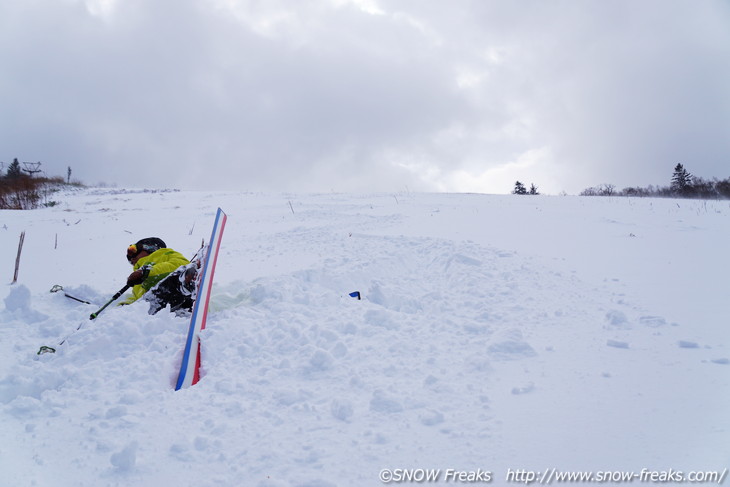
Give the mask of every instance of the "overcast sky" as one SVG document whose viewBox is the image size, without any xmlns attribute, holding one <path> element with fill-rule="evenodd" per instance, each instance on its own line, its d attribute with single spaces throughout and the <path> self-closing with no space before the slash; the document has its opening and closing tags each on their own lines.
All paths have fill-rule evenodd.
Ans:
<svg viewBox="0 0 730 487">
<path fill-rule="evenodd" d="M 730 0 L 0 0 L 0 161 L 41 161 L 48 176 L 65 176 L 70 165 L 73 178 L 88 184 L 104 183 L 118 186 L 281 191 L 433 191 L 509 193 L 517 180 L 536 184 L 544 194 L 578 193 L 587 187 L 607 183 L 618 186 L 668 185 L 674 165 L 680 161 L 694 176 L 730 178 Z"/>
</svg>

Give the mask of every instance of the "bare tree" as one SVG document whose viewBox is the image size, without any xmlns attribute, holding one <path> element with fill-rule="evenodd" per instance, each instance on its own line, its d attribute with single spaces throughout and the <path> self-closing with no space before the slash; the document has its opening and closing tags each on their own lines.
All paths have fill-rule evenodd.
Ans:
<svg viewBox="0 0 730 487">
<path fill-rule="evenodd" d="M 601 188 L 601 194 L 605 196 L 612 196 L 615 194 L 616 188 L 615 190 L 615 185 L 611 184 L 603 184 Z"/>
</svg>

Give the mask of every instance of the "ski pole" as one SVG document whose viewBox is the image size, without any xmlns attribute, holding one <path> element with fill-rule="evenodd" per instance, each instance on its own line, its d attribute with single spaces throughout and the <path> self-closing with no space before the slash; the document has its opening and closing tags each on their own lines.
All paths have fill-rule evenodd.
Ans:
<svg viewBox="0 0 730 487">
<path fill-rule="evenodd" d="M 90 319 L 91 320 L 95 319 L 102 311 L 118 298 L 132 286 L 127 284 L 114 295 L 104 306 L 94 313 L 91 314 Z M 41 355 L 45 353 L 55 353 L 56 349 L 53 347 L 45 346 L 41 346 L 36 355 Z M 75 331 L 59 342 L 59 346 L 64 344 L 71 336 L 83 326 L 83 322 L 78 325 Z"/>
<path fill-rule="evenodd" d="M 79 302 L 86 304 L 93 304 L 88 301 L 86 301 L 68 294 L 62 289 L 64 288 L 60 285 L 54 285 L 49 292 L 54 293 L 61 291 L 64 291 L 64 295 L 66 297 Z"/>
<path fill-rule="evenodd" d="M 94 320 L 101 312 L 116 300 L 125 292 L 132 286 L 130 284 L 126 284 L 123 288 L 118 291 L 112 298 L 97 311 L 90 315 L 90 320 Z"/>
</svg>

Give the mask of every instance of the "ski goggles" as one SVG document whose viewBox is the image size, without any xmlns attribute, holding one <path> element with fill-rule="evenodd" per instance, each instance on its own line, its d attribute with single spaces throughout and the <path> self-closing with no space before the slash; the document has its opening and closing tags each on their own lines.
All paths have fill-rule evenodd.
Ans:
<svg viewBox="0 0 730 487">
<path fill-rule="evenodd" d="M 137 244 L 131 244 L 127 249 L 127 260 L 131 263 L 132 259 L 138 255 L 140 251 L 138 249 L 136 245 Z"/>
</svg>

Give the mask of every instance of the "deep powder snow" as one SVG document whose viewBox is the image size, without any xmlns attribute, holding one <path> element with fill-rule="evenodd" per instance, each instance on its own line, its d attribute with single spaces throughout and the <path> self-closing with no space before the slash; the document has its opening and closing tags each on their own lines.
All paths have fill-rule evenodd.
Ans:
<svg viewBox="0 0 730 487">
<path fill-rule="evenodd" d="M 11 280 L 20 231 L 26 231 L 18 283 L 1 287 L 0 299 L 0 486 L 164 485 L 290 487 L 377 486 L 383 469 L 449 469 L 491 472 L 493 485 L 505 485 L 508 471 L 558 469 L 563 471 L 722 470 L 730 464 L 730 351 L 728 347 L 730 202 L 724 201 L 430 194 L 306 195 L 90 189 L 56 195 L 61 205 L 34 211 L 0 211 L 0 278 Z M 122 286 L 130 269 L 125 259 L 126 246 L 142 237 L 159 236 L 175 249 L 191 256 L 208 237 L 218 205 L 229 215 L 216 273 L 207 328 L 202 335 L 204 378 L 192 388 L 173 392 L 188 322 L 165 311 L 150 317 L 143 306 L 110 307 L 92 323 L 87 317 Z M 94 304 L 85 305 L 48 290 L 55 284 Z M 40 345 L 54 345 L 70 334 L 56 354 L 35 355 Z"/>
</svg>

